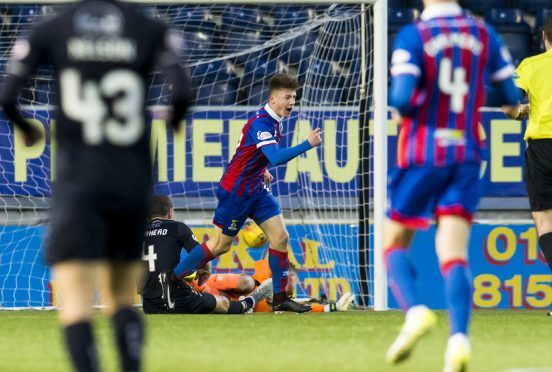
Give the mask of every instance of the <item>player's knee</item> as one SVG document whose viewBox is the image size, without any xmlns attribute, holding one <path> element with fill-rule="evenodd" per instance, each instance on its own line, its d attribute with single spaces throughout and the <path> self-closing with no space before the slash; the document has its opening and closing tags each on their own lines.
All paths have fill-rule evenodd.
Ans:
<svg viewBox="0 0 552 372">
<path fill-rule="evenodd" d="M 272 247 L 277 249 L 279 248 L 283 250 L 286 249 L 289 241 L 289 235 L 287 231 L 283 231 L 270 239 L 270 243 Z"/>
<path fill-rule="evenodd" d="M 225 242 L 220 242 L 216 247 L 216 256 L 226 253 L 229 251 L 232 245 L 231 243 L 229 244 L 223 243 Z"/>
<path fill-rule="evenodd" d="M 228 240 L 226 239 L 222 239 L 218 238 L 218 239 L 212 241 L 212 248 L 210 247 L 212 254 L 216 257 L 217 257 L 229 251 L 232 245 L 233 239 Z"/>
<path fill-rule="evenodd" d="M 247 293 L 252 292 L 255 286 L 255 281 L 251 276 L 247 275 L 241 275 L 238 281 L 237 291 L 241 293 Z"/>
<path fill-rule="evenodd" d="M 405 227 L 401 224 L 394 221 L 388 220 L 385 225 L 384 238 L 384 248 L 386 251 L 397 247 L 401 247 L 405 248 L 409 247 L 414 236 L 414 230 L 409 229 Z"/>
</svg>

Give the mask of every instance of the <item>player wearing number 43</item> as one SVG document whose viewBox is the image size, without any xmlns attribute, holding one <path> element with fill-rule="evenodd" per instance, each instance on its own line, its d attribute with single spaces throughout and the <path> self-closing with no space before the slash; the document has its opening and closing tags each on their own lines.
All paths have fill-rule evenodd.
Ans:
<svg viewBox="0 0 552 372">
<path fill-rule="evenodd" d="M 271 193 L 269 186 L 273 176 L 266 170 L 269 164 L 280 165 L 319 145 L 321 141 L 320 128 L 313 130 L 305 141 L 294 147 L 286 148 L 279 148 L 284 118 L 290 115 L 296 101 L 297 80 L 288 74 L 277 74 L 270 79 L 268 103 L 251 117 L 243 127 L 236 152 L 223 174 L 218 191 L 218 203 L 213 220 L 214 226 L 213 237 L 192 251 L 167 277 L 172 281 L 177 282 L 216 257 L 228 251 L 236 236 L 248 217 L 254 220 L 265 233 L 270 243 L 269 254 L 269 263 L 272 273 L 274 294 L 273 305 L 274 310 L 285 310 L 299 312 L 309 311 L 310 307 L 293 301 L 285 292 L 289 267 L 287 254 L 288 236 L 282 216 L 279 204 Z"/>
<path fill-rule="evenodd" d="M 174 111 L 171 123 L 175 128 L 193 100 L 188 78 L 178 64 L 179 59 L 173 50 L 173 38 L 165 25 L 149 19 L 128 5 L 114 0 L 84 0 L 71 5 L 66 11 L 38 26 L 27 39 L 17 41 L 13 49 L 6 82 L 0 94 L 0 103 L 9 119 L 22 130 L 28 143 L 44 140 L 43 130 L 23 118 L 16 105 L 19 89 L 40 65 L 52 65 L 60 96 L 56 132 L 58 147 L 57 167 L 58 177 L 54 188 L 50 228 L 45 258 L 53 267 L 53 276 L 59 284 L 61 305 L 59 314 L 74 369 L 80 371 L 97 371 L 99 366 L 91 325 L 94 288 L 98 276 L 104 276 L 105 291 L 123 371 L 140 371 L 143 330 L 141 319 L 132 306 L 147 214 L 147 201 L 151 186 L 151 163 L 144 111 L 149 72 L 156 67 L 164 71 L 173 88 Z"/>
<path fill-rule="evenodd" d="M 465 371 L 471 353 L 468 332 L 471 303 L 471 287 L 467 259 L 467 247 L 472 218 L 479 199 L 479 178 L 481 142 L 478 129 L 479 109 L 485 101 L 484 79 L 489 76 L 494 98 L 504 105 L 517 106 L 519 97 L 511 76 L 514 71 L 509 54 L 497 34 L 482 22 L 467 16 L 455 1 L 424 0 L 425 7 L 420 21 L 404 27 L 397 35 L 392 56 L 390 103 L 397 111 L 394 116 L 402 123 L 398 146 L 397 167 L 390 175 L 388 215 L 384 235 L 384 253 L 389 275 L 390 286 L 399 304 L 406 312 L 406 320 L 400 333 L 389 349 L 386 358 L 391 363 L 399 363 L 409 356 L 416 342 L 436 324 L 436 316 L 420 300 L 415 283 L 415 274 L 407 252 L 417 229 L 428 227 L 431 217 L 436 216 L 438 223 L 435 243 L 439 262 L 444 279 L 450 326 L 450 336 L 445 355 L 445 371 Z"/>
</svg>

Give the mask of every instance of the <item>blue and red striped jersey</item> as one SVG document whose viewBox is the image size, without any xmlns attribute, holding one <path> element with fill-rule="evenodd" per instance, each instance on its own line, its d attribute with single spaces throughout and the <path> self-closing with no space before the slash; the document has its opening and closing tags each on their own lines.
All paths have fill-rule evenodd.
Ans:
<svg viewBox="0 0 552 372">
<path fill-rule="evenodd" d="M 260 191 L 263 184 L 263 175 L 269 163 L 269 161 L 263 153 L 260 147 L 273 144 L 278 145 L 281 139 L 281 131 L 282 127 L 281 120 L 270 108 L 267 104 L 256 112 L 247 122 L 243 127 L 236 152 L 225 170 L 220 183 L 222 188 L 227 191 L 239 195 L 250 195 Z"/>
<path fill-rule="evenodd" d="M 485 23 L 470 17 L 455 3 L 441 3 L 426 7 L 419 21 L 404 27 L 396 37 L 393 52 L 391 72 L 394 85 L 402 77 L 407 75 L 416 79 L 408 99 L 409 112 L 403 115 L 404 120 L 399 136 L 397 160 L 399 167 L 430 165 L 443 166 L 471 161 L 480 161 L 482 142 L 479 131 L 479 110 L 485 99 L 485 81 L 494 83 L 512 78 L 514 71 L 510 55 L 499 36 Z M 396 97 L 390 95 L 391 106 Z"/>
</svg>

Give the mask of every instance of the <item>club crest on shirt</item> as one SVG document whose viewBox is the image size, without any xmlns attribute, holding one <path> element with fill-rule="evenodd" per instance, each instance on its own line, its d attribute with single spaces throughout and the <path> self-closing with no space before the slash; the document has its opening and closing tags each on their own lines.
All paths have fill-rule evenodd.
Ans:
<svg viewBox="0 0 552 372">
<path fill-rule="evenodd" d="M 272 133 L 268 132 L 263 132 L 259 131 L 258 133 L 257 131 L 257 138 L 262 141 L 265 140 L 271 139 L 273 137 Z"/>
<path fill-rule="evenodd" d="M 230 226 L 229 225 L 228 230 L 235 231 L 237 231 L 238 230 L 237 225 L 238 220 L 235 220 L 233 219 Z"/>
</svg>

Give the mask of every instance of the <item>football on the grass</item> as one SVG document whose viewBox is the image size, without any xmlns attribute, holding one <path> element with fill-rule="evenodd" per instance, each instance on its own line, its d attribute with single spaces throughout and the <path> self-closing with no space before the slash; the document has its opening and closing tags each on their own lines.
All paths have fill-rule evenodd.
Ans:
<svg viewBox="0 0 552 372">
<path fill-rule="evenodd" d="M 242 237 L 245 243 L 250 247 L 254 248 L 258 248 L 264 245 L 268 242 L 268 238 L 256 223 L 252 222 L 248 222 L 244 227 L 242 231 Z"/>
</svg>

